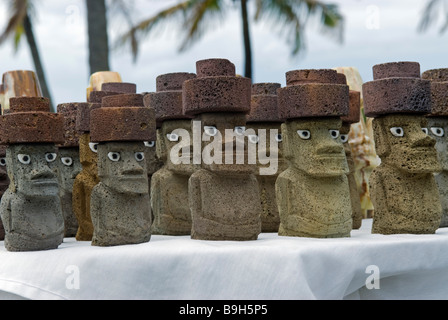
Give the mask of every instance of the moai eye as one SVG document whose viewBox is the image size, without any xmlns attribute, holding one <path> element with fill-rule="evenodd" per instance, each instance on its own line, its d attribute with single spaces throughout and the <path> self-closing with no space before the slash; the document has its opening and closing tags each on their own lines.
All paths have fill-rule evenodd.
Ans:
<svg viewBox="0 0 448 320">
<path fill-rule="evenodd" d="M 344 143 L 344 144 L 348 142 L 349 140 L 349 135 L 345 134 L 340 136 L 341 138 L 342 143 Z"/>
<path fill-rule="evenodd" d="M 29 155 L 23 154 L 19 154 L 18 157 L 19 162 L 25 165 L 27 165 L 31 164 L 31 157 Z"/>
<path fill-rule="evenodd" d="M 92 152 L 97 153 L 98 151 L 98 143 L 89 143 L 89 146 Z"/>
<path fill-rule="evenodd" d="M 330 131 L 330 136 L 334 139 L 338 139 L 340 135 L 340 131 L 338 130 L 330 130 L 329 133 Z"/>
<path fill-rule="evenodd" d="M 252 144 L 257 144 L 259 141 L 259 137 L 256 135 L 249 135 L 248 138 L 249 142 L 254 143 Z"/>
<path fill-rule="evenodd" d="M 443 137 L 445 133 L 443 128 L 437 127 L 433 127 L 432 129 L 431 127 L 431 131 L 435 136 L 439 137 Z"/>
<path fill-rule="evenodd" d="M 307 140 L 311 139 L 311 132 L 307 130 L 299 130 L 297 131 L 300 138 L 304 140 Z"/>
<path fill-rule="evenodd" d="M 110 160 L 114 162 L 118 162 L 121 158 L 121 157 L 120 153 L 114 152 L 110 152 L 109 154 L 108 152 L 108 157 Z"/>
<path fill-rule="evenodd" d="M 283 138 L 282 134 L 278 134 L 277 136 L 276 134 L 275 140 L 280 143 L 283 142 Z"/>
<path fill-rule="evenodd" d="M 70 157 L 65 157 L 61 158 L 61 162 L 64 163 L 62 164 L 68 167 L 72 166 L 73 164 L 73 159 Z"/>
<path fill-rule="evenodd" d="M 422 128 L 423 134 L 424 132 L 427 136 L 429 133 L 429 132 L 428 128 Z"/>
<path fill-rule="evenodd" d="M 5 167 L 6 165 L 6 158 L 0 158 L 0 166 Z"/>
<path fill-rule="evenodd" d="M 145 146 L 150 148 L 154 148 L 156 144 L 156 143 L 155 141 L 152 141 L 148 142 L 144 142 Z"/>
<path fill-rule="evenodd" d="M 57 159 L 57 154 L 55 153 L 47 153 L 45 156 L 45 158 L 48 163 L 52 163 L 53 162 Z"/>
<path fill-rule="evenodd" d="M 391 132 L 393 136 L 398 137 L 402 137 L 404 136 L 404 132 L 403 128 L 399 127 L 394 127 L 390 129 Z"/>
<path fill-rule="evenodd" d="M 213 137 L 217 135 L 218 131 L 216 127 L 212 126 L 205 126 L 204 128 L 204 132 L 209 136 Z"/>
<path fill-rule="evenodd" d="M 136 162 L 140 162 L 144 160 L 145 158 L 145 154 L 142 152 L 139 152 L 135 153 L 135 159 L 138 161 Z"/>
<path fill-rule="evenodd" d="M 179 136 L 176 134 L 174 133 L 170 133 L 172 134 L 167 134 L 167 137 L 170 142 L 178 142 L 179 140 Z"/>
<path fill-rule="evenodd" d="M 237 128 L 236 126 L 234 130 L 235 134 L 236 134 L 240 136 L 244 135 L 245 131 L 246 131 L 246 127 L 242 126 L 238 126 Z"/>
</svg>

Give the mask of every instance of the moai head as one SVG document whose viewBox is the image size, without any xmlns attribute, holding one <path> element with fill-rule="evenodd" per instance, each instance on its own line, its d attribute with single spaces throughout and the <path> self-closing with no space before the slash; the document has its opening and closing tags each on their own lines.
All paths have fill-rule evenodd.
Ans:
<svg viewBox="0 0 448 320">
<path fill-rule="evenodd" d="M 53 196 L 59 196 L 59 189 L 57 173 L 57 148 L 55 144 L 64 143 L 63 127 L 64 119 L 61 114 L 50 113 L 49 99 L 34 97 L 10 98 L 10 111 L 1 118 L 1 143 L 8 146 L 6 154 L 6 164 L 11 183 L 9 189 L 12 193 L 23 195 L 27 198 Z"/>
<path fill-rule="evenodd" d="M 156 130 L 155 125 L 155 113 L 153 109 L 144 107 L 142 94 L 123 94 L 103 98 L 102 107 L 91 111 L 91 141 L 98 144 L 98 175 L 102 183 L 111 190 L 124 194 L 141 194 L 148 193 L 148 178 L 145 157 L 145 141 L 155 141 Z"/>
<path fill-rule="evenodd" d="M 146 94 L 144 98 L 145 106 L 154 109 L 156 113 L 157 125 L 157 142 L 147 142 L 148 170 L 154 172 L 160 169 L 160 163 L 164 164 L 166 169 L 182 175 L 190 175 L 195 171 L 196 167 L 193 163 L 193 142 L 192 117 L 183 114 L 182 97 L 182 86 L 185 81 L 196 78 L 196 75 L 192 73 L 172 73 L 158 76 L 156 80 L 156 86 L 157 92 Z M 178 130 L 184 131 L 190 138 L 189 142 L 182 141 L 185 145 L 185 149 L 179 150 L 179 159 L 183 159 L 181 163 L 174 163 L 171 154 L 172 149 L 181 142 L 182 138 Z M 189 150 L 189 152 L 184 151 Z"/>
<path fill-rule="evenodd" d="M 440 165 L 438 161 L 435 147 L 436 141 L 427 134 L 425 128 L 429 128 L 425 116 L 431 112 L 431 82 L 420 78 L 420 64 L 412 62 L 398 62 L 396 63 L 388 63 L 374 66 L 374 81 L 367 83 L 363 86 L 366 116 L 374 118 L 373 127 L 377 153 L 383 163 L 401 171 L 412 173 L 428 173 L 440 171 Z"/>
<path fill-rule="evenodd" d="M 280 117 L 288 120 L 282 125 L 284 155 L 294 169 L 302 171 L 311 176 L 322 177 L 340 176 L 348 173 L 348 166 L 343 145 L 340 139 L 340 132 L 342 124 L 341 117 L 349 115 L 349 86 L 339 83 L 337 72 L 333 70 L 300 70 L 287 73 L 287 87 L 279 90 Z"/>
<path fill-rule="evenodd" d="M 194 122 L 199 121 L 201 125 L 202 145 L 202 168 L 218 174 L 228 175 L 251 174 L 255 173 L 257 169 L 256 164 L 248 164 L 248 149 L 246 133 L 246 116 L 250 111 L 251 99 L 251 79 L 236 76 L 235 65 L 226 59 L 209 59 L 197 61 L 197 78 L 185 82 L 183 88 L 183 101 L 184 113 L 188 116 L 196 117 Z"/>
<path fill-rule="evenodd" d="M 23 70 L 17 70 L 13 71 L 9 71 L 3 74 L 2 79 L 3 87 L 3 101 L 0 100 L 0 104 L 2 105 L 2 110 L 7 112 L 10 108 L 10 99 L 16 97 L 43 97 L 42 92 L 39 81 L 37 75 L 33 71 Z"/>
</svg>

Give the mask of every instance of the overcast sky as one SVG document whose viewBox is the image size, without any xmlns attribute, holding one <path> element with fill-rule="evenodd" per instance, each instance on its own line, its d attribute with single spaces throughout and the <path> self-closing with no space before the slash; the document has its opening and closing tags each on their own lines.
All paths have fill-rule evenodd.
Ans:
<svg viewBox="0 0 448 320">
<path fill-rule="evenodd" d="M 273 25 L 265 23 L 252 24 L 252 37 L 254 56 L 254 73 L 253 82 L 277 82 L 285 86 L 285 72 L 298 69 L 317 69 L 349 66 L 358 68 L 365 82 L 372 80 L 372 68 L 375 64 L 398 61 L 416 61 L 421 64 L 422 72 L 430 69 L 448 67 L 448 32 L 440 36 L 437 26 L 441 26 L 442 20 L 427 32 L 423 34 L 417 32 L 418 23 L 427 0 L 327 0 L 338 5 L 345 18 L 344 42 L 340 44 L 318 33 L 314 26 L 310 25 L 306 33 L 307 49 L 300 57 L 290 57 L 291 48 Z M 88 65 L 86 20 L 84 0 L 38 0 L 36 5 L 35 30 L 54 104 L 85 101 L 89 77 Z M 243 46 L 238 8 L 229 4 L 229 10 L 225 20 L 206 35 L 187 52 L 178 53 L 179 39 L 174 24 L 170 32 L 161 32 L 147 39 L 142 46 L 138 60 L 134 64 L 128 48 L 112 52 L 111 68 L 122 75 L 123 81 L 137 83 L 139 93 L 155 91 L 155 82 L 158 75 L 174 72 L 195 72 L 195 61 L 210 58 L 227 58 L 236 65 L 237 73 L 244 74 Z M 18 53 L 14 55 L 11 41 L 0 47 L 0 74 L 6 71 L 24 69 L 30 70 L 34 69 L 26 41 L 22 43 Z M 178 1 L 174 0 L 134 0 L 136 21 Z M 110 20 L 110 32 L 112 40 L 127 26 L 120 18 Z M 0 26 L 2 31 L 6 22 L 7 12 L 6 0 L 0 0 Z"/>
</svg>

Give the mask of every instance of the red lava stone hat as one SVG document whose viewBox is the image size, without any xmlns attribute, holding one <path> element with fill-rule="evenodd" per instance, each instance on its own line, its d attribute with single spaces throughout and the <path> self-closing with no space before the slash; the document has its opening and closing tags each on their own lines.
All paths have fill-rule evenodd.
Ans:
<svg viewBox="0 0 448 320">
<path fill-rule="evenodd" d="M 280 119 L 278 112 L 278 100 L 277 91 L 281 88 L 281 84 L 277 83 L 259 83 L 252 86 L 251 111 L 249 115 L 247 115 L 247 123 L 266 122 L 271 122 L 280 123 L 284 122 L 284 119 Z"/>
<path fill-rule="evenodd" d="M 444 68 L 442 69 L 437 69 L 429 70 L 423 73 L 422 77 L 423 79 L 431 81 L 431 92 L 432 112 L 427 116 L 434 117 L 448 117 L 448 68 Z"/>
</svg>

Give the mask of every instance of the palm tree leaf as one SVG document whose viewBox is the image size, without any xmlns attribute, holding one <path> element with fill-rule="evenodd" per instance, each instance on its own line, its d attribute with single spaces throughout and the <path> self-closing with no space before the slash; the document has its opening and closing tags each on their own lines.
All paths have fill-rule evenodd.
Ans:
<svg viewBox="0 0 448 320">
<path fill-rule="evenodd" d="M 0 45 L 8 38 L 15 33 L 14 39 L 21 38 L 16 34 L 15 34 L 19 26 L 22 25 L 28 10 L 28 0 L 15 0 L 11 1 L 9 10 L 10 12 L 10 18 L 3 32 L 0 36 Z"/>
<path fill-rule="evenodd" d="M 437 19 L 437 17 L 439 13 L 438 7 L 441 3 L 441 1 L 439 0 L 429 0 L 426 5 L 424 10 L 423 13 L 422 17 L 418 26 L 418 31 L 421 32 L 425 32 Z"/>
</svg>

